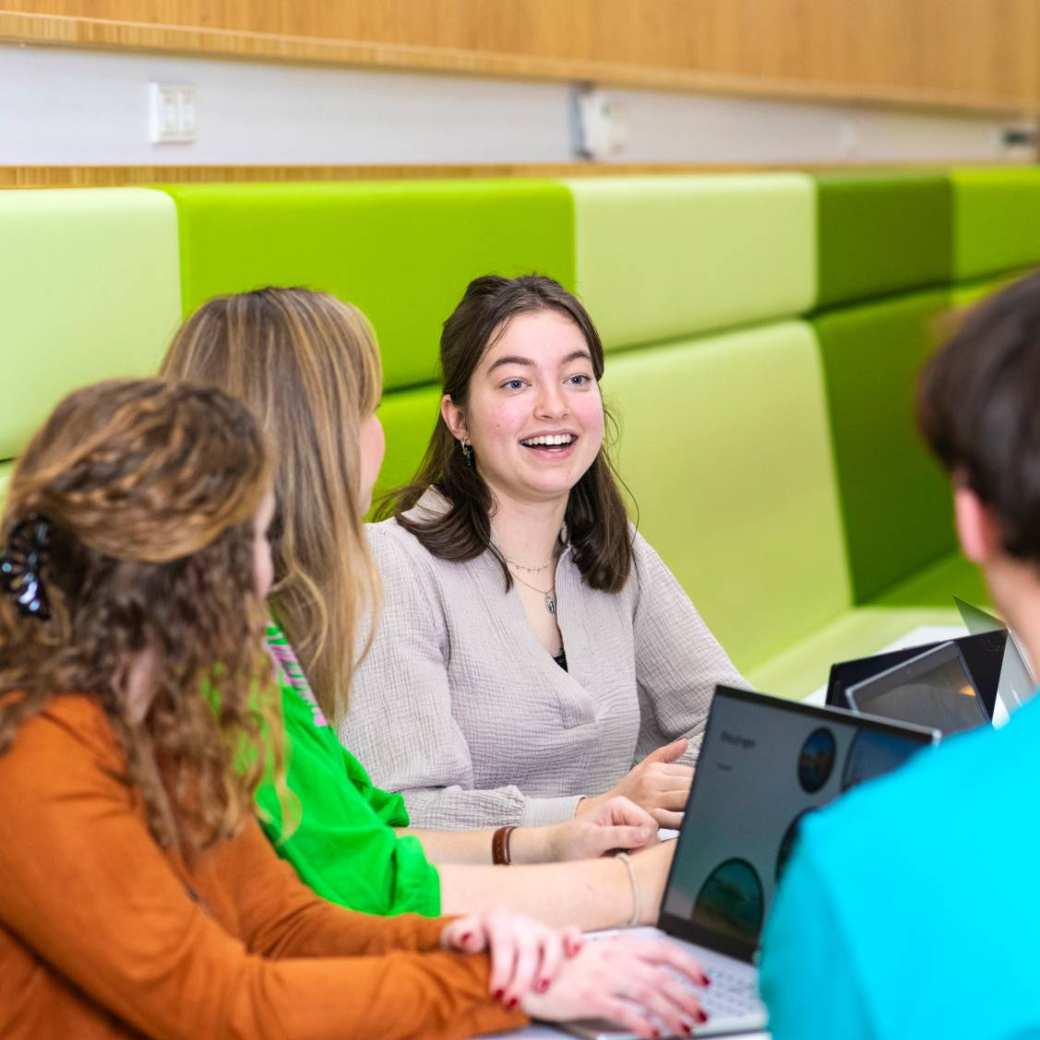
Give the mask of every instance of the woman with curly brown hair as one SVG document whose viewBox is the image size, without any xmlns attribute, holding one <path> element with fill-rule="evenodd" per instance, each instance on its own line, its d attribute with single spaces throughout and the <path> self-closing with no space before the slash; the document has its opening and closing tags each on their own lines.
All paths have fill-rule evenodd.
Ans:
<svg viewBox="0 0 1040 1040">
<path fill-rule="evenodd" d="M 587 1014 L 586 993 L 597 982 L 605 1009 L 661 971 L 635 943 L 588 944 L 507 914 L 486 914 L 449 922 L 405 916 L 387 920 L 352 913 L 316 898 L 273 853 L 252 817 L 253 794 L 266 769 L 281 777 L 281 730 L 262 635 L 271 564 L 266 532 L 274 510 L 263 434 L 244 406 L 221 392 L 155 381 L 104 383 L 68 396 L 33 440 L 13 474 L 0 534 L 0 781 L 6 800 L 0 819 L 0 1034 L 9 1037 L 343 1037 L 465 1036 L 524 1023 L 526 1013 L 557 1020 Z M 689 974 L 690 963 L 668 958 Z"/>
</svg>

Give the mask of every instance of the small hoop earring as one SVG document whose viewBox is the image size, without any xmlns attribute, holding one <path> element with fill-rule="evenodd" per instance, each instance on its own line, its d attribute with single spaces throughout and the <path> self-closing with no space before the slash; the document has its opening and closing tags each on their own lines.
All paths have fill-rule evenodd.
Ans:
<svg viewBox="0 0 1040 1040">
<path fill-rule="evenodd" d="M 473 454 L 469 439 L 462 438 L 459 442 L 460 448 L 465 461 L 466 465 L 472 467 L 473 465 Z"/>
</svg>

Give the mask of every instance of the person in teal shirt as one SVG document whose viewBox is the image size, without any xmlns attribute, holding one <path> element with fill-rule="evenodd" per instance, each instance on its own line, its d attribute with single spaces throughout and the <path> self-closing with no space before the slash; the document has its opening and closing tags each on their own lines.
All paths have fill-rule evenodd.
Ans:
<svg viewBox="0 0 1040 1040">
<path fill-rule="evenodd" d="M 1040 1036 L 1040 988 L 1036 962 L 1040 909 L 1035 873 L 1040 860 L 1036 805 L 1040 792 L 1040 701 L 1039 697 L 1018 711 L 1006 726 L 958 736 L 921 755 L 901 771 L 861 788 L 806 821 L 764 933 L 760 982 L 774 1040 L 809 1037 L 873 1040 L 901 1037 L 992 1040 Z M 926 440 L 953 477 L 956 527 L 966 556 L 981 566 L 994 602 L 1025 645 L 1035 673 L 1040 662 L 1040 306 L 1040 276 L 1034 275 L 1002 291 L 969 315 L 954 338 L 927 366 L 920 388 L 919 421 Z"/>
</svg>

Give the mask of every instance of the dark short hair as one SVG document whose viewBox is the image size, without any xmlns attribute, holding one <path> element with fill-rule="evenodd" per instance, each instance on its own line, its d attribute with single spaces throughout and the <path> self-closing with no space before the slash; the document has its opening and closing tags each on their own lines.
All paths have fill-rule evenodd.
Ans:
<svg viewBox="0 0 1040 1040">
<path fill-rule="evenodd" d="M 1040 562 L 1040 274 L 1033 274 L 1012 284 L 969 311 L 952 338 L 929 362 L 920 379 L 917 408 L 919 426 L 931 449 L 953 476 L 968 485 L 996 515 L 1005 551 L 1016 557 Z"/>
<path fill-rule="evenodd" d="M 376 516 L 392 515 L 436 557 L 454 561 L 472 560 L 488 549 L 500 559 L 507 588 L 512 584 L 506 564 L 490 541 L 491 492 L 476 468 L 467 465 L 442 417 L 438 417 L 422 463 L 411 484 L 387 495 Z M 585 308 L 576 297 L 550 278 L 533 274 L 515 278 L 484 276 L 473 280 L 444 326 L 439 349 L 444 391 L 458 405 L 465 405 L 472 376 L 485 352 L 510 319 L 522 314 L 553 309 L 574 322 L 588 345 L 595 377 L 599 382 L 605 368 L 602 342 Z M 623 587 L 631 569 L 632 547 L 627 515 L 609 453 L 607 437 L 595 460 L 571 491 L 565 516 L 574 560 L 586 583 L 596 589 L 615 593 Z M 450 501 L 452 509 L 435 519 L 414 519 L 403 516 L 432 485 Z M 613 430 L 611 417 L 604 408 L 607 431 Z"/>
</svg>

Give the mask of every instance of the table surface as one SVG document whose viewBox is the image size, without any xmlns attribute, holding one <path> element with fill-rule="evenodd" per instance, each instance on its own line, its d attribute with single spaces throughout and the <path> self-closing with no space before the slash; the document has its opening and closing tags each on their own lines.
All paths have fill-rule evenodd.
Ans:
<svg viewBox="0 0 1040 1040">
<path fill-rule="evenodd" d="M 961 637 L 968 633 L 963 626 L 919 626 L 893 642 L 880 649 L 876 653 L 884 653 L 921 644 L 944 641 Z M 556 1027 L 543 1024 L 534 1024 L 526 1028 L 493 1035 L 500 1037 L 508 1037 L 512 1040 L 550 1040 L 571 1035 Z M 807 703 L 824 705 L 827 686 L 822 686 L 805 698 Z M 740 1040 L 770 1040 L 768 1032 L 730 1034 Z"/>
</svg>

